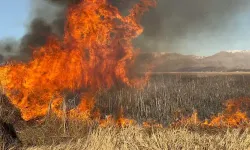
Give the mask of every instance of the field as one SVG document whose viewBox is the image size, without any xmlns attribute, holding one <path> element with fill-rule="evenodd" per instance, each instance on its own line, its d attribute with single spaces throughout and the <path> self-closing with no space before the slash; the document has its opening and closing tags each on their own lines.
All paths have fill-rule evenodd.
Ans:
<svg viewBox="0 0 250 150">
<path fill-rule="evenodd" d="M 225 109 L 224 103 L 229 99 L 238 99 L 244 97 L 250 97 L 250 74 L 232 73 L 234 74 L 210 73 L 192 73 L 188 74 L 182 73 L 171 73 L 159 74 L 153 74 L 151 79 L 143 89 L 127 88 L 121 88 L 115 87 L 107 91 L 101 91 L 96 97 L 96 103 L 95 107 L 99 109 L 103 117 L 110 114 L 117 118 L 120 111 L 122 108 L 124 117 L 136 120 L 135 124 L 125 128 L 114 126 L 100 127 L 96 123 L 89 121 L 82 121 L 76 120 L 68 122 L 66 131 L 64 121 L 53 116 L 48 117 L 42 123 L 29 123 L 25 122 L 16 124 L 16 130 L 23 144 L 23 148 L 32 150 L 47 149 L 137 149 L 248 149 L 250 146 L 250 134 L 248 130 L 244 128 L 204 127 L 197 125 L 187 126 L 183 125 L 179 127 L 169 126 L 175 122 L 186 116 L 190 116 L 196 110 L 200 120 L 210 119 L 211 117 L 220 113 Z M 164 127 L 142 126 L 146 121 L 160 124 Z"/>
<path fill-rule="evenodd" d="M 201 74 L 182 74 L 177 73 L 173 74 L 156 74 L 143 90 L 131 89 L 111 90 L 101 94 L 97 99 L 97 104 L 100 108 L 104 107 L 104 110 L 107 114 L 115 112 L 115 109 L 123 106 L 126 115 L 141 122 L 147 119 L 152 119 L 162 124 L 166 125 L 174 120 L 174 113 L 179 110 L 183 115 L 187 115 L 191 113 L 195 110 L 197 110 L 200 118 L 203 119 L 208 118 L 212 115 L 221 112 L 223 109 L 223 104 L 226 100 L 231 99 L 250 96 L 250 75 L 243 75 L 239 74 L 233 75 L 213 75 L 205 73 Z"/>
</svg>

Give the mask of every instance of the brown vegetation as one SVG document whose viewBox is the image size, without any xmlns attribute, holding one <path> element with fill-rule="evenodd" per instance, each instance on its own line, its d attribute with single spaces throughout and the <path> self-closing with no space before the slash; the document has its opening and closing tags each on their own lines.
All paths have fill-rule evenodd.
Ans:
<svg viewBox="0 0 250 150">
<path fill-rule="evenodd" d="M 180 149 L 180 148 L 187 149 L 247 149 L 250 145 L 250 135 L 247 129 L 205 128 L 201 128 L 198 126 L 175 128 L 168 128 L 169 124 L 178 120 L 183 116 L 188 116 L 192 114 L 194 110 L 197 110 L 199 119 L 204 120 L 215 114 L 222 112 L 223 108 L 222 103 L 229 99 L 233 98 L 246 97 L 250 96 L 250 76 L 231 76 L 201 77 L 186 75 L 155 75 L 143 90 L 128 88 L 119 89 L 115 88 L 107 91 L 100 92 L 96 97 L 97 101 L 95 107 L 99 108 L 103 116 L 111 114 L 116 115 L 122 106 L 125 117 L 135 119 L 138 124 L 126 128 L 108 127 L 100 127 L 93 121 L 68 121 L 67 128 L 65 132 L 63 120 L 52 115 L 43 121 L 16 126 L 17 133 L 23 144 L 23 148 L 34 149 L 107 149 Z M 164 125 L 164 128 L 149 128 L 142 125 L 143 121 L 155 121 Z"/>
<path fill-rule="evenodd" d="M 76 140 L 73 138 L 65 142 L 58 145 L 56 144 L 52 144 L 27 148 L 30 150 L 59 150 L 63 149 L 68 150 L 80 150 L 84 149 L 93 150 L 124 149 L 122 150 L 139 149 L 143 150 L 146 149 L 169 149 L 167 150 L 177 149 L 175 150 L 184 149 L 190 150 L 197 149 L 211 149 L 209 150 L 218 149 L 245 149 L 249 148 L 250 144 L 250 133 L 246 132 L 241 133 L 240 130 L 236 130 L 228 131 L 224 133 L 218 133 L 211 135 L 205 133 L 201 134 L 196 132 L 192 132 L 184 128 L 180 129 L 154 129 L 148 130 L 137 126 L 133 127 L 118 129 L 110 127 L 111 128 L 98 128 L 94 130 L 85 136 Z"/>
<path fill-rule="evenodd" d="M 115 114 L 117 108 L 123 107 L 123 109 L 127 117 L 133 118 L 140 122 L 145 121 L 149 119 L 154 120 L 162 124 L 167 125 L 177 119 L 182 115 L 186 116 L 192 114 L 194 110 L 198 110 L 199 118 L 203 120 L 219 113 L 223 111 L 224 108 L 223 103 L 229 99 L 231 99 L 250 96 L 250 76 L 246 75 L 217 76 L 197 77 L 197 75 L 173 74 L 164 74 L 160 75 L 154 75 L 150 81 L 143 90 L 129 88 L 118 90 L 114 88 L 108 91 L 101 93 L 97 98 L 97 107 L 101 108 L 102 114 Z"/>
</svg>

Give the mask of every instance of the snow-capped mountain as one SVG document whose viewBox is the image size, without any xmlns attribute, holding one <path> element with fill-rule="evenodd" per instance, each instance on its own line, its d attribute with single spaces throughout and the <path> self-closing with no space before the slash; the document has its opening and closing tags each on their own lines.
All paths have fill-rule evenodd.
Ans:
<svg viewBox="0 0 250 150">
<path fill-rule="evenodd" d="M 227 51 L 224 52 L 233 53 L 250 53 L 250 50 L 229 50 Z"/>
<path fill-rule="evenodd" d="M 203 59 L 207 56 L 199 56 L 193 55 L 192 57 L 195 59 Z"/>
</svg>

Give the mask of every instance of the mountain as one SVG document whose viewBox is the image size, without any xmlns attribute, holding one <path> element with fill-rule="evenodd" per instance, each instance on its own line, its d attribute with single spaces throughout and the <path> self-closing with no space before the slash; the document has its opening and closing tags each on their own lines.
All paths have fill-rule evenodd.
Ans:
<svg viewBox="0 0 250 150">
<path fill-rule="evenodd" d="M 185 55 L 177 53 L 156 52 L 148 53 L 141 53 L 139 56 L 139 61 L 140 65 L 144 65 L 146 63 L 150 63 L 154 65 L 154 70 L 152 71 L 159 72 L 168 72 L 172 71 L 177 72 L 188 72 L 211 71 L 249 71 L 250 69 L 250 50 L 231 50 L 229 51 L 221 51 L 211 56 L 205 56 Z"/>
</svg>

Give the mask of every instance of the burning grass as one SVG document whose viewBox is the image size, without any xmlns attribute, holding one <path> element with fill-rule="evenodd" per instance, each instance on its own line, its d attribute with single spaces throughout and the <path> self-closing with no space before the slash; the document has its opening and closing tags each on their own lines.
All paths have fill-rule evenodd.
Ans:
<svg viewBox="0 0 250 150">
<path fill-rule="evenodd" d="M 133 6 L 129 11 L 129 15 L 123 16 L 116 7 L 109 4 L 107 0 L 82 0 L 77 4 L 73 4 L 69 6 L 66 16 L 67 20 L 62 41 L 58 36 L 52 35 L 48 38 L 46 44 L 33 50 L 34 51 L 32 60 L 26 63 L 12 62 L 0 67 L 0 78 L 6 94 L 14 105 L 21 111 L 22 117 L 25 121 L 45 116 L 48 110 L 48 105 L 50 105 L 52 110 L 60 116 L 63 115 L 60 108 L 65 98 L 71 93 L 79 93 L 78 109 L 80 113 L 84 113 L 84 118 L 86 113 L 90 109 L 91 105 L 86 106 L 86 100 L 88 104 L 95 103 L 93 98 L 98 90 L 108 89 L 113 86 L 118 85 L 134 86 L 141 87 L 148 79 L 150 75 L 146 74 L 142 77 L 138 77 L 132 70 L 137 53 L 137 51 L 132 44 L 132 40 L 137 37 L 143 32 L 143 28 L 140 24 L 140 19 L 144 12 L 156 5 L 155 0 L 142 0 Z M 74 115 L 75 111 L 69 112 Z"/>
<path fill-rule="evenodd" d="M 85 120 L 69 120 L 66 128 L 63 120 L 52 114 L 42 122 L 33 122 L 16 128 L 18 134 L 24 145 L 24 148 L 35 149 L 111 149 L 119 148 L 122 149 L 129 149 L 133 148 L 144 149 L 181 149 L 179 148 L 188 149 L 202 148 L 209 149 L 248 149 L 250 141 L 248 126 L 239 126 L 236 128 L 228 126 L 202 126 L 198 123 L 205 123 L 205 118 L 210 119 L 220 113 L 227 112 L 223 103 L 226 104 L 226 99 L 236 99 L 242 97 L 249 97 L 249 88 L 250 76 L 228 76 L 208 77 L 204 78 L 185 76 L 178 78 L 175 76 L 154 76 L 144 90 L 129 88 L 118 90 L 111 89 L 108 91 L 100 93 L 97 97 L 96 107 L 100 107 L 100 114 L 106 114 L 107 119 L 109 115 L 113 115 L 113 119 L 117 118 L 132 119 L 137 122 L 137 124 L 121 127 L 116 125 L 116 121 L 108 125 L 101 126 L 99 122 Z M 197 110 L 196 122 L 191 120 L 191 124 L 182 122 L 180 126 L 176 126 L 168 127 L 171 123 L 180 121 L 181 119 L 192 115 L 193 110 Z M 164 124 L 163 128 L 158 126 L 154 127 L 147 125 L 145 121 Z M 245 106 L 240 110 L 249 115 Z M 123 111 L 121 118 L 120 109 L 122 105 Z M 247 101 L 242 98 L 241 102 Z M 118 100 L 115 102 L 111 101 L 114 99 Z M 102 105 L 104 101 L 107 105 Z M 180 111 L 184 109 L 185 107 L 186 111 Z M 176 101 L 177 97 L 180 100 Z M 147 116 L 142 115 L 147 114 Z"/>
<path fill-rule="evenodd" d="M 250 99 L 239 99 L 237 98 L 250 96 L 249 82 L 242 78 L 215 77 L 199 78 L 175 76 L 161 77 L 155 77 L 148 83 L 150 72 L 145 73 L 141 78 L 134 70 L 135 61 L 138 51 L 133 47 L 132 40 L 137 37 L 143 32 L 143 28 L 140 24 L 141 15 L 151 7 L 156 5 L 156 0 L 142 0 L 132 8 L 127 16 L 123 16 L 116 7 L 110 5 L 107 0 L 82 0 L 78 4 L 70 5 L 67 11 L 67 20 L 64 32 L 63 39 L 51 34 L 44 46 L 34 49 L 33 59 L 26 63 L 12 62 L 0 67 L 0 76 L 3 93 L 9 97 L 9 105 L 6 101 L 1 101 L 5 109 L 9 107 L 16 108 L 21 112 L 14 117 L 7 117 L 14 125 L 18 121 L 23 122 L 16 128 L 25 147 L 36 146 L 42 146 L 47 150 L 49 146 L 59 145 L 50 149 L 67 149 L 92 149 L 135 149 L 155 149 L 174 148 L 178 149 L 205 148 L 230 148 L 235 145 L 245 148 L 249 145 L 248 131 L 240 132 L 240 136 L 236 140 L 230 137 L 239 133 L 235 131 L 210 135 L 201 132 L 197 133 L 182 129 L 162 128 L 167 127 L 173 122 L 179 124 L 174 126 L 180 127 L 189 124 L 199 128 L 204 126 L 221 128 L 234 127 L 248 128 L 249 123 L 248 110 L 242 110 L 240 104 L 244 102 L 247 107 Z M 236 100 L 226 102 L 226 110 L 223 112 L 222 102 L 236 97 Z M 184 116 L 192 114 L 193 110 L 198 110 L 189 119 Z M 208 123 L 202 121 L 206 118 L 210 119 Z M 211 118 L 219 112 L 223 114 Z M 2 109 L 1 113 L 5 114 L 6 110 Z M 151 69 L 150 64 L 145 70 Z M 219 141 L 222 145 L 214 144 Z M 1 115 L 3 118 L 10 115 Z"/>
<path fill-rule="evenodd" d="M 225 108 L 225 102 L 230 99 L 234 99 L 236 100 L 242 97 L 250 97 L 250 76 L 229 76 L 201 77 L 186 75 L 179 76 L 179 74 L 175 75 L 161 75 L 153 76 L 150 82 L 141 90 L 130 88 L 125 88 L 120 90 L 112 89 L 102 93 L 98 96 L 96 104 L 100 109 L 101 113 L 106 114 L 114 114 L 122 107 L 127 117 L 133 118 L 141 123 L 148 120 L 153 120 L 166 126 L 173 122 L 178 120 L 186 116 L 190 116 L 196 109 L 199 119 L 204 120 L 223 112 Z M 249 111 L 243 108 L 242 112 Z"/>
</svg>

